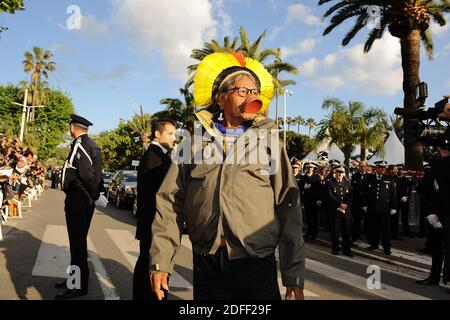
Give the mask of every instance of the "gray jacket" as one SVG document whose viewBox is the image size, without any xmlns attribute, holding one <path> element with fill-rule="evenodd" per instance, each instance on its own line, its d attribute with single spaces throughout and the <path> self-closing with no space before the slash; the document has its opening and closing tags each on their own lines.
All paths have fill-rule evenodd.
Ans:
<svg viewBox="0 0 450 320">
<path fill-rule="evenodd" d="M 156 214 L 152 227 L 153 238 L 150 253 L 150 263 L 154 271 L 173 272 L 174 258 L 180 246 L 183 224 L 185 220 L 194 252 L 201 255 L 214 254 L 218 248 L 222 237 L 226 238 L 229 260 L 250 257 L 266 257 L 273 254 L 278 244 L 283 285 L 303 287 L 305 262 L 304 245 L 302 234 L 302 216 L 299 190 L 285 148 L 279 143 L 276 149 L 269 142 L 266 154 L 277 165 L 273 175 L 267 175 L 271 164 L 259 160 L 252 164 L 240 164 L 172 163 L 166 176 L 157 194 L 156 203 Z M 205 129 L 212 136 L 217 138 L 221 135 L 214 129 L 211 114 L 204 109 L 197 116 Z M 259 115 L 251 127 L 253 131 L 276 129 L 274 121 Z M 244 143 L 244 154 L 248 157 L 254 145 Z M 200 152 L 218 141 L 202 142 Z M 238 140 L 246 138 L 244 133 Z M 265 141 L 258 139 L 258 145 Z M 279 142 L 278 133 L 276 138 Z"/>
</svg>

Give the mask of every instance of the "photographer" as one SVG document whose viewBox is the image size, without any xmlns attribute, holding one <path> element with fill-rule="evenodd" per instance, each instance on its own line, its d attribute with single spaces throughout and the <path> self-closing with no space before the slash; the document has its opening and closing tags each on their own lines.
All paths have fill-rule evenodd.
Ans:
<svg viewBox="0 0 450 320">
<path fill-rule="evenodd" d="M 448 280 L 449 276 L 449 265 L 450 251 L 449 245 L 445 246 L 445 241 L 448 234 L 449 223 L 450 201 L 450 135 L 448 131 L 442 135 L 438 144 L 439 157 L 435 158 L 431 160 L 431 173 L 434 180 L 434 190 L 429 197 L 433 198 L 426 201 L 430 203 L 429 214 L 426 218 L 433 228 L 430 234 L 432 251 L 432 265 L 429 277 L 423 280 L 417 281 L 419 284 L 428 285 L 439 285 L 440 278 L 444 256 L 444 245 L 445 247 L 446 265 L 443 280 L 445 284 Z"/>
</svg>

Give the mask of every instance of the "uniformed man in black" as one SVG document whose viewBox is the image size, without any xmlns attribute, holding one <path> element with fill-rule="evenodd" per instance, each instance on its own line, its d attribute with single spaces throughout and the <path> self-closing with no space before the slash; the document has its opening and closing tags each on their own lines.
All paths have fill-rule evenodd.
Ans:
<svg viewBox="0 0 450 320">
<path fill-rule="evenodd" d="M 343 254 L 348 256 L 353 257 L 350 246 L 350 239 L 352 216 L 351 218 L 352 190 L 351 184 L 345 176 L 345 169 L 342 165 L 335 168 L 335 176 L 329 182 L 326 203 L 329 220 L 329 228 L 332 245 L 332 254 L 336 256 L 339 252 L 339 225 L 342 232 L 342 244 Z"/>
<path fill-rule="evenodd" d="M 413 238 L 414 237 L 411 232 L 409 221 L 409 202 L 413 183 L 409 178 L 405 176 L 405 167 L 402 163 L 397 165 L 398 171 L 398 177 L 396 182 L 397 188 L 398 207 L 401 212 L 402 230 L 405 236 L 409 238 Z"/>
<path fill-rule="evenodd" d="M 135 267 L 133 277 L 133 300 L 157 300 L 152 291 L 150 285 L 150 275 L 149 254 L 151 243 L 151 227 L 156 211 L 156 194 L 171 164 L 170 152 L 174 145 L 176 126 L 172 121 L 164 120 L 153 122 L 152 126 L 151 143 L 141 158 L 138 169 L 137 186 L 137 220 L 136 239 L 140 240 L 140 254 Z"/>
<path fill-rule="evenodd" d="M 353 192 L 352 211 L 352 242 L 359 240 L 361 236 L 361 222 L 364 215 L 364 222 L 366 219 L 365 214 L 362 209 L 363 205 L 362 204 L 365 197 L 365 184 L 367 180 L 366 170 L 367 166 L 367 161 L 362 160 L 359 164 L 359 171 L 352 175 L 351 179 L 351 183 Z"/>
<path fill-rule="evenodd" d="M 430 164 L 425 164 L 422 168 L 424 172 L 423 178 L 419 182 L 418 192 L 420 199 L 420 236 L 426 236 L 426 240 L 424 248 L 419 249 L 420 252 L 427 254 L 432 254 L 432 246 L 431 242 L 433 229 L 434 229 L 427 221 L 426 217 L 431 214 L 431 211 L 436 198 L 436 194 L 434 182 L 435 181 L 431 171 L 431 167 Z"/>
<path fill-rule="evenodd" d="M 396 240 L 399 241 L 403 239 L 398 236 L 399 228 L 399 219 L 400 213 L 398 209 L 395 214 L 391 215 L 390 228 L 390 235 L 392 240 Z M 392 164 L 388 166 L 388 173 L 391 179 L 395 182 L 396 186 L 397 196 L 397 202 L 398 206 L 400 206 L 401 196 L 400 198 L 399 187 L 399 182 L 400 178 L 398 175 L 398 166 Z"/>
<path fill-rule="evenodd" d="M 71 260 L 71 266 L 79 269 L 81 278 L 80 287 L 73 288 L 67 280 L 54 285 L 59 288 L 66 288 L 65 292 L 55 297 L 57 299 L 68 299 L 88 294 L 88 287 L 89 271 L 87 257 L 87 237 L 96 202 L 100 198 L 101 184 L 101 173 L 102 169 L 101 156 L 97 146 L 88 135 L 88 127 L 93 125 L 88 120 L 77 115 L 71 115 L 70 129 L 70 133 L 73 139 L 71 146 L 71 150 L 64 165 L 62 176 L 62 186 L 63 190 L 66 194 L 65 205 L 65 213 L 70 246 Z"/>
<path fill-rule="evenodd" d="M 304 205 L 305 209 L 305 214 L 307 226 L 307 233 L 304 238 L 313 239 L 317 237 L 318 229 L 318 213 L 315 200 L 312 191 L 312 186 L 315 179 L 317 179 L 317 174 L 314 173 L 314 171 L 318 166 L 312 162 L 308 162 L 306 165 L 306 170 L 304 174 L 300 180 L 299 188 L 301 192 Z"/>
<path fill-rule="evenodd" d="M 325 205 L 326 203 L 326 195 L 328 190 L 327 187 L 328 179 L 327 181 L 328 171 L 329 171 L 327 162 L 321 164 L 323 165 L 319 165 L 319 171 L 317 175 L 317 178 L 313 179 L 312 186 L 312 190 L 313 198 L 315 202 L 318 213 L 319 219 L 319 223 L 327 228 L 328 228 L 328 218 Z"/>
<path fill-rule="evenodd" d="M 294 174 L 296 180 L 298 185 L 300 186 L 300 181 L 302 176 L 301 172 L 301 168 L 300 165 L 296 164 L 293 164 L 292 166 Z"/>
<path fill-rule="evenodd" d="M 366 192 L 367 196 L 364 203 L 364 207 L 367 211 L 368 223 L 368 240 L 370 245 L 367 250 L 374 250 L 378 249 L 380 234 L 383 248 L 386 255 L 391 255 L 390 228 L 390 216 L 396 213 L 397 209 L 397 199 L 395 182 L 387 175 L 385 173 L 387 166 L 387 162 L 383 160 L 375 162 L 376 168 L 376 173 L 367 177 Z"/>
<path fill-rule="evenodd" d="M 443 281 L 445 285 L 450 279 L 450 241 L 449 236 L 450 206 L 450 137 L 444 136 L 439 146 L 439 158 L 432 159 L 430 162 L 433 180 L 433 192 L 428 194 L 432 196 L 427 200 L 430 205 L 428 211 L 429 215 L 426 217 L 432 228 L 431 234 L 432 260 L 432 265 L 429 277 L 417 282 L 426 285 L 439 285 L 443 261 L 445 260 L 443 272 Z"/>
</svg>

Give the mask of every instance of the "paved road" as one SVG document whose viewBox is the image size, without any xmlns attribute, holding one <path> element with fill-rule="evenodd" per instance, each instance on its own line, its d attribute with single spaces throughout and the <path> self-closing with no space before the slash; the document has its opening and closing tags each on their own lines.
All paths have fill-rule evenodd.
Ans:
<svg viewBox="0 0 450 320">
<path fill-rule="evenodd" d="M 69 254 L 63 207 L 64 194 L 57 190 L 48 189 L 38 200 L 32 202 L 32 208 L 24 209 L 23 218 L 19 220 L 10 220 L 3 227 L 5 239 L 0 242 L 0 299 L 30 299 L 34 300 L 51 299 L 59 292 L 52 285 L 65 276 L 65 270 L 69 261 Z M 369 257 L 356 256 L 352 258 L 331 255 L 328 247 L 315 243 L 306 243 L 306 268 L 305 295 L 308 300 L 348 299 L 352 300 L 367 299 L 450 299 L 449 295 L 444 287 L 423 287 L 415 284 L 414 280 L 427 276 L 424 272 L 376 260 Z M 138 255 L 138 243 L 134 238 L 136 220 L 129 210 L 118 209 L 110 205 L 106 209 L 96 210 L 89 234 L 89 250 L 91 277 L 89 295 L 82 299 L 131 299 L 133 268 Z M 187 237 L 183 236 L 182 247 L 177 257 L 175 271 L 171 281 L 170 299 L 192 299 L 192 263 L 191 246 Z M 368 277 L 367 268 L 373 264 L 380 268 L 381 289 L 368 289 L 367 284 Z M 404 263 L 408 263 L 408 259 L 402 259 Z"/>
</svg>

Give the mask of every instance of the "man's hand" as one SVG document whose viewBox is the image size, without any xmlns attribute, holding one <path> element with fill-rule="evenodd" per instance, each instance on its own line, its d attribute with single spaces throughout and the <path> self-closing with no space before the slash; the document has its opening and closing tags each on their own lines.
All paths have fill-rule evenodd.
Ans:
<svg viewBox="0 0 450 320">
<path fill-rule="evenodd" d="M 290 286 L 286 287 L 286 293 L 285 300 L 293 300 L 292 297 L 292 293 L 294 293 L 294 300 L 304 300 L 304 297 L 303 288 L 297 287 L 293 287 Z"/>
<path fill-rule="evenodd" d="M 344 209 L 342 210 L 347 210 L 348 206 L 348 205 L 344 203 L 340 205 L 340 208 Z"/>
<path fill-rule="evenodd" d="M 168 291 L 169 290 L 168 281 L 169 274 L 166 272 L 153 271 L 155 272 L 151 272 L 150 276 L 151 286 L 152 291 L 154 292 L 158 300 L 162 300 L 163 299 L 165 295 L 163 290 L 161 290 L 161 287 L 166 290 Z"/>
</svg>

